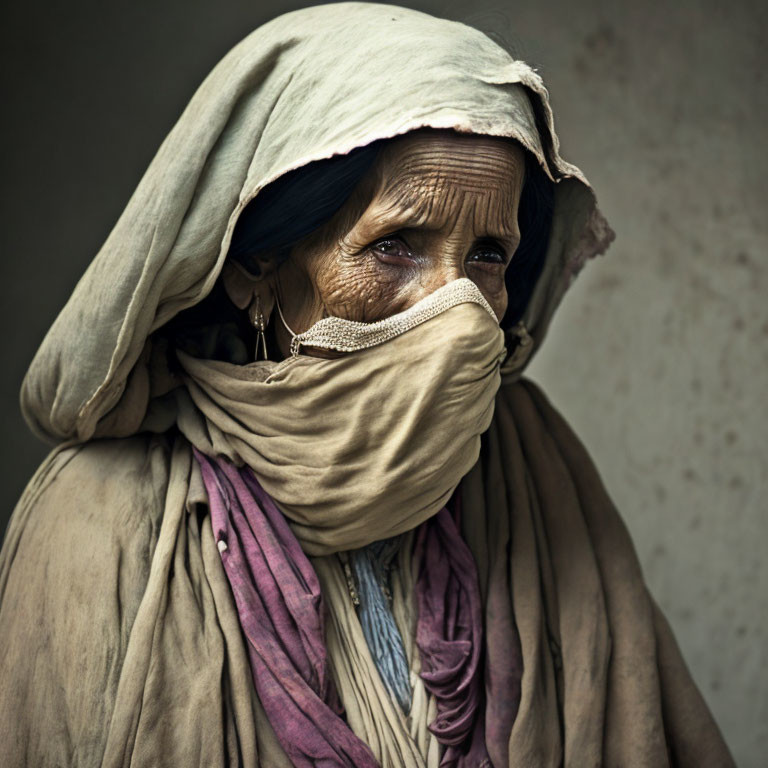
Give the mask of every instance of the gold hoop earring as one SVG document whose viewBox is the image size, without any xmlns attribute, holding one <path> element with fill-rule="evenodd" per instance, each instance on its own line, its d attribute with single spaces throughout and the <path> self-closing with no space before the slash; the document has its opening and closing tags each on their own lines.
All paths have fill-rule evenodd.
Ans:
<svg viewBox="0 0 768 768">
<path fill-rule="evenodd" d="M 268 322 L 265 318 L 262 310 L 260 297 L 256 295 L 251 303 L 249 307 L 249 318 L 257 333 L 257 337 L 254 355 L 255 362 L 259 359 L 259 347 L 261 346 L 264 360 L 268 360 L 268 354 L 266 345 L 265 330 Z"/>
</svg>

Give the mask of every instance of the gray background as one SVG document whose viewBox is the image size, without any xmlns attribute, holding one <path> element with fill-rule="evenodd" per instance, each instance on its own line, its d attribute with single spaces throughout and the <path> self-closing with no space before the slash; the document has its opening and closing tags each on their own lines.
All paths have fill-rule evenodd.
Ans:
<svg viewBox="0 0 768 768">
<path fill-rule="evenodd" d="M 496 32 L 542 74 L 549 86 L 565 157 L 585 170 L 618 237 L 608 255 L 587 266 L 561 308 L 546 344 L 530 370 L 586 443 L 634 537 L 650 588 L 666 611 L 694 675 L 741 766 L 765 766 L 768 752 L 768 609 L 766 450 L 768 223 L 766 6 L 758 2 L 602 2 L 598 0 L 527 0 L 515 3 L 464 1 L 403 3 Z M 229 48 L 262 21 L 308 3 L 245 2 L 241 0 L 137 0 L 120 8 L 81 0 L 75 4 L 47 2 L 6 10 L 2 31 L 2 139 L 1 314 L 5 348 L 0 397 L 5 435 L 1 468 L 2 525 L 46 449 L 30 436 L 18 412 L 18 386 L 42 337 L 123 208 L 152 155 L 203 77 Z"/>
</svg>

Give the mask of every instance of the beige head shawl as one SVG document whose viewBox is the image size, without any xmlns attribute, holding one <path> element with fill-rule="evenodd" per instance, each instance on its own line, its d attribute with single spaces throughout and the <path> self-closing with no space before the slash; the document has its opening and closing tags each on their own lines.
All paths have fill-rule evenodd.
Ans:
<svg viewBox="0 0 768 768">
<path fill-rule="evenodd" d="M 604 251 L 613 235 L 596 208 L 594 195 L 580 171 L 560 158 L 547 92 L 538 75 L 480 32 L 465 25 L 394 6 L 362 3 L 328 4 L 286 14 L 261 27 L 230 51 L 208 76 L 161 147 L 124 212 L 47 335 L 31 365 L 22 387 L 23 415 L 36 433 L 50 440 L 87 440 L 97 434 L 123 436 L 137 432 L 152 398 L 167 389 L 162 356 L 154 355 L 147 341 L 152 332 L 206 296 L 220 273 L 237 216 L 264 186 L 291 169 L 424 126 L 515 138 L 531 151 L 557 183 L 553 228 L 545 267 L 524 319 L 537 347 L 541 342 L 552 314 L 572 278 L 588 256 Z M 523 350 L 502 371 L 516 376 L 529 355 Z"/>
</svg>

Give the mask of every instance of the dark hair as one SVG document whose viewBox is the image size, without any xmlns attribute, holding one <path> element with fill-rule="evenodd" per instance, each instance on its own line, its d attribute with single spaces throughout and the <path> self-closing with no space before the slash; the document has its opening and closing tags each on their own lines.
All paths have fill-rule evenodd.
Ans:
<svg viewBox="0 0 768 768">
<path fill-rule="evenodd" d="M 228 254 L 252 274 L 259 275 L 259 269 L 252 256 L 261 251 L 276 249 L 275 259 L 286 260 L 293 246 L 309 234 L 329 221 L 344 204 L 367 171 L 372 167 L 384 139 L 353 150 L 347 154 L 313 162 L 285 174 L 267 186 L 242 212 L 235 226 Z M 553 211 L 554 185 L 542 169 L 533 154 L 526 150 L 525 179 L 518 210 L 518 218 L 521 240 L 506 273 L 508 307 L 501 325 L 507 329 L 520 319 L 527 305 L 543 266 L 548 243 Z"/>
</svg>

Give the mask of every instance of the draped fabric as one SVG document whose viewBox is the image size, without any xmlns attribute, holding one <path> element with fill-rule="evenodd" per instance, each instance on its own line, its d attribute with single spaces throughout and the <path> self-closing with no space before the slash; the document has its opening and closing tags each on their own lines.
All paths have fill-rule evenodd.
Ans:
<svg viewBox="0 0 768 768">
<path fill-rule="evenodd" d="M 374 542 L 366 547 L 350 551 L 349 558 L 354 574 L 351 579 L 350 593 L 358 606 L 358 614 L 365 639 L 379 673 L 390 692 L 405 713 L 409 713 L 411 706 L 411 694 L 408 664 L 403 642 L 391 609 L 391 589 L 389 585 L 389 570 L 401 542 L 400 536 Z"/>
<path fill-rule="evenodd" d="M 235 600 L 241 625 L 246 638 L 254 683 L 268 719 L 275 729 L 277 737 L 293 763 L 301 768 L 316 766 L 375 766 L 376 762 L 370 750 L 351 732 L 340 718 L 341 708 L 328 671 L 323 627 L 324 617 L 320 585 L 309 561 L 279 510 L 250 471 L 240 472 L 226 461 L 214 462 L 195 451 L 208 493 L 214 535 Z"/>
<path fill-rule="evenodd" d="M 21 403 L 25 418 L 35 432 L 48 441 L 123 436 L 170 427 L 177 415 L 163 397 L 180 383 L 157 331 L 183 310 L 199 303 L 211 291 L 226 258 L 234 227 L 243 210 L 273 180 L 306 164 L 423 127 L 504 137 L 518 141 L 556 182 L 552 223 L 544 267 L 522 318 L 534 342 L 507 363 L 518 372 L 544 338 L 551 318 L 567 288 L 588 258 L 605 251 L 613 237 L 582 171 L 562 158 L 546 89 L 540 76 L 481 32 L 466 25 L 388 4 L 347 2 L 326 4 L 283 14 L 255 30 L 230 51 L 207 76 L 158 151 L 116 225 L 83 276 L 34 357 L 22 386 Z"/>
<path fill-rule="evenodd" d="M 6 765 L 209 766 L 291 766 L 270 724 L 253 683 L 246 644 L 213 532 L 207 494 L 187 440 L 181 436 L 143 436 L 57 448 L 44 463 L 15 510 L 0 560 L 0 676 L 0 742 L 8 746 Z M 524 380 L 501 385 L 492 425 L 484 436 L 479 461 L 462 482 L 462 534 L 477 564 L 485 634 L 483 719 L 491 765 L 518 768 L 595 765 L 720 767 L 733 765 L 720 733 L 687 670 L 669 628 L 646 589 L 631 542 L 583 446 L 533 383 Z M 439 765 L 427 725 L 438 714 L 422 686 L 414 685 L 414 707 L 424 712 L 423 720 L 407 722 L 384 687 L 370 657 L 357 660 L 363 673 L 354 679 L 339 672 L 366 648 L 341 568 L 331 568 L 335 555 L 310 558 L 326 598 L 343 591 L 342 613 L 328 617 L 325 645 L 350 728 L 375 751 L 382 765 Z M 404 545 L 394 591 L 394 609 L 413 671 L 419 671 L 415 641 L 416 610 L 403 596 L 413 593 L 412 550 Z M 375 721 L 366 701 L 381 701 L 385 716 Z M 353 648 L 340 649 L 345 637 L 360 640 Z"/>
<path fill-rule="evenodd" d="M 280 362 L 261 361 L 245 365 L 198 359 L 178 351 L 183 386 L 175 390 L 178 429 L 205 455 L 222 455 L 252 468 L 266 491 L 275 499 L 307 554 L 318 555 L 349 550 L 410 530 L 443 508 L 461 479 L 477 460 L 481 435 L 490 425 L 505 350 L 503 333 L 485 309 L 469 301 L 452 307 L 383 344 L 334 359 L 294 356 Z"/>
<path fill-rule="evenodd" d="M 422 587 L 417 593 L 418 617 L 416 639 L 422 658 L 421 675 L 428 691 L 435 696 L 437 717 L 430 727 L 441 743 L 449 746 L 441 766 L 482 766 L 488 761 L 482 720 L 478 717 L 483 695 L 482 684 L 483 619 L 475 563 L 457 528 L 460 512 L 460 501 L 455 521 L 446 507 L 420 527 L 417 537 L 414 563 L 419 575 L 417 584 Z"/>
<path fill-rule="evenodd" d="M 436 733 L 472 746 L 456 760 L 483 766 L 483 746 L 494 768 L 610 766 L 706 768 L 734 765 L 716 726 L 683 662 L 669 627 L 649 594 L 627 532 L 584 448 L 542 393 L 521 375 L 570 283 L 589 257 L 604 252 L 613 237 L 584 174 L 561 157 L 547 92 L 538 74 L 476 29 L 396 6 L 355 2 L 326 4 L 282 15 L 255 31 L 228 53 L 207 77 L 158 151 L 119 220 L 42 342 L 22 385 L 21 410 L 35 433 L 57 444 L 31 480 L 13 513 L 0 554 L 0 737 L 5 766 L 257 766 L 281 768 L 312 759 L 286 752 L 290 728 L 304 727 L 321 762 L 368 760 L 383 766 L 435 768 L 460 746 L 440 743 Z M 530 335 L 500 331 L 477 305 L 462 304 L 376 349 L 321 363 L 302 356 L 287 364 L 235 366 L 183 356 L 163 332 L 170 320 L 205 299 L 218 280 L 238 217 L 268 184 L 290 170 L 425 126 L 518 140 L 555 184 L 553 219 L 543 269 L 522 319 Z M 407 657 L 413 703 L 408 714 L 392 699 L 368 648 L 344 575 L 349 550 L 391 535 L 402 537 L 392 576 L 392 612 Z M 262 518 L 253 518 L 241 501 L 243 532 L 259 525 L 248 546 L 229 538 L 223 559 L 217 542 L 225 512 L 209 494 L 193 450 L 252 469 L 278 509 L 263 499 Z M 421 574 L 417 529 L 433 537 L 459 536 L 465 544 Z M 294 552 L 297 565 L 274 576 L 246 564 L 277 552 Z M 453 611 L 470 611 L 436 647 L 423 631 Z M 330 428 L 335 452 L 303 423 L 317 405 L 333 406 L 333 419 L 312 421 L 312 430 Z M 460 481 L 462 512 L 455 533 L 441 510 Z M 454 671 L 470 693 L 459 701 L 440 677 Z M 299 616 L 302 630 L 277 649 L 274 638 Z M 348 734 L 328 746 L 342 708 Z M 242 626 L 238 601 L 263 620 Z M 428 578 L 431 598 L 416 600 L 418 578 Z M 470 552 L 476 568 L 477 587 L 466 578 Z M 367 448 L 376 449 L 383 471 L 377 476 Z M 475 647 L 477 613 L 483 624 L 482 649 Z M 374 504 L 375 514 L 354 501 L 355 492 Z M 278 706 L 292 712 L 286 723 L 274 716 Z M 240 558 L 231 580 L 225 565 Z M 297 539 L 315 577 L 287 532 Z M 296 683 L 289 697 L 279 687 Z"/>
<path fill-rule="evenodd" d="M 376 760 L 364 743 L 355 737 L 342 718 L 343 712 L 329 675 L 324 642 L 324 605 L 317 576 L 279 510 L 247 467 L 240 471 L 225 459 L 212 461 L 195 449 L 209 500 L 213 532 L 232 590 L 248 648 L 254 684 L 266 714 L 288 756 L 296 766 L 375 766 Z M 482 700 L 482 619 L 476 567 L 447 507 L 417 529 L 413 561 L 418 618 L 415 635 L 421 658 L 421 677 L 435 698 L 437 718 L 428 727 L 446 749 L 440 766 L 479 766 L 488 762 L 479 707 Z"/>
</svg>

